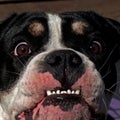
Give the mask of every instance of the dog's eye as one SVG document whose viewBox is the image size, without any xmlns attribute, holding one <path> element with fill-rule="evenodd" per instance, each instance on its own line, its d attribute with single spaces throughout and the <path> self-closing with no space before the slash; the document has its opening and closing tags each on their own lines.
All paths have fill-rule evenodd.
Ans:
<svg viewBox="0 0 120 120">
<path fill-rule="evenodd" d="M 97 41 L 93 41 L 90 46 L 90 48 L 92 52 L 92 53 L 97 54 L 101 53 L 102 49 L 102 48 L 101 44 Z"/>
<path fill-rule="evenodd" d="M 29 46 L 26 42 L 22 42 L 20 43 L 15 47 L 14 54 L 16 56 L 26 56 L 31 53 L 31 50 Z"/>
</svg>

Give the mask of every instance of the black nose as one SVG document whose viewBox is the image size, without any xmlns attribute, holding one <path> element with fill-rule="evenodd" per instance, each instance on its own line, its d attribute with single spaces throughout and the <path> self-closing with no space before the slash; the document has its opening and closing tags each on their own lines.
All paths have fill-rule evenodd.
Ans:
<svg viewBox="0 0 120 120">
<path fill-rule="evenodd" d="M 58 67 L 62 65 L 68 66 L 71 67 L 75 67 L 81 64 L 82 62 L 81 57 L 80 59 L 80 55 L 79 57 L 75 52 L 68 50 L 58 50 L 60 51 L 56 51 L 49 54 L 46 58 L 46 62 L 53 67 L 56 67 L 54 66 Z"/>
<path fill-rule="evenodd" d="M 74 83 L 83 72 L 84 68 L 82 62 L 82 60 L 80 56 L 74 52 L 70 50 L 57 50 L 59 51 L 55 51 L 47 55 L 45 59 L 46 65 L 49 67 L 47 68 L 49 72 L 51 72 L 56 79 L 60 81 L 63 86 L 66 87 L 68 86 L 69 88 L 73 83 L 74 85 Z"/>
</svg>

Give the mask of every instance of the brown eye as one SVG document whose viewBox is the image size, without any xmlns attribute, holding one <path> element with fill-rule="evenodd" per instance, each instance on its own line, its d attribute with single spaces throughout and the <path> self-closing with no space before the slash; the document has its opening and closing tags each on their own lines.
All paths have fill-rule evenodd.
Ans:
<svg viewBox="0 0 120 120">
<path fill-rule="evenodd" d="M 92 53 L 97 54 L 101 53 L 102 49 L 102 48 L 101 44 L 97 41 L 93 41 L 91 45 L 90 44 L 90 48 L 92 52 Z"/>
<path fill-rule="evenodd" d="M 14 54 L 16 56 L 26 56 L 31 53 L 31 51 L 29 46 L 26 42 L 22 42 L 20 43 L 15 47 Z"/>
</svg>

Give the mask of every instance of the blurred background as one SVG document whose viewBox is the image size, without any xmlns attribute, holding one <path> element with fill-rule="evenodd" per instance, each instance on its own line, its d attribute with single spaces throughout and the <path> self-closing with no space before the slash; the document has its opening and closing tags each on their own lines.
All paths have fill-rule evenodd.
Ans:
<svg viewBox="0 0 120 120">
<path fill-rule="evenodd" d="M 11 14 L 15 12 L 21 13 L 22 12 L 39 11 L 43 11 L 56 13 L 61 12 L 68 11 L 85 10 L 92 10 L 97 12 L 105 16 L 113 18 L 119 21 L 120 21 L 120 0 L 25 0 L 0 0 L 0 18 L 2 19 Z"/>
<path fill-rule="evenodd" d="M 44 12 L 59 13 L 67 11 L 78 11 L 85 10 L 83 11 L 90 10 L 95 11 L 103 16 L 105 16 L 116 20 L 120 22 L 120 0 L 0 0 L 0 21 L 2 21 L 12 14 L 14 13 L 31 12 Z M 110 110 L 108 111 L 115 119 L 116 120 L 120 120 L 120 62 L 119 60 L 116 64 L 117 71 L 118 75 L 118 86 L 115 94 L 113 99 L 112 100 Z"/>
</svg>

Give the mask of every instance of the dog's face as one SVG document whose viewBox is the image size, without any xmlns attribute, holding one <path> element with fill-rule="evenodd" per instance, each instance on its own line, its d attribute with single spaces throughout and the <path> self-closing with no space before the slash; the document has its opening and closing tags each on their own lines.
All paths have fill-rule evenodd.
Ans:
<svg viewBox="0 0 120 120">
<path fill-rule="evenodd" d="M 76 12 L 72 13 L 65 13 L 57 15 L 50 14 L 44 13 L 27 13 L 19 15 L 14 15 L 9 18 L 1 24 L 0 45 L 1 50 L 0 53 L 1 58 L 0 67 L 0 87 L 1 91 L 0 102 L 0 115 L 2 120 L 13 120 L 15 119 L 26 120 L 89 120 L 96 119 L 106 112 L 104 101 L 104 90 L 110 88 L 116 81 L 116 73 L 114 64 L 118 59 L 118 50 L 119 30 L 116 26 L 120 24 L 110 19 L 106 19 L 92 12 Z"/>
</svg>

